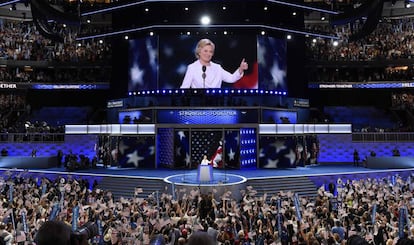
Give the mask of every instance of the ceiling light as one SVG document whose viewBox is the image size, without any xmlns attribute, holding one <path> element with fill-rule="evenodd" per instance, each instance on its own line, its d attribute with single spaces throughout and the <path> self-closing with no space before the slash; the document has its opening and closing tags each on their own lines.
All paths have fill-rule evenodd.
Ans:
<svg viewBox="0 0 414 245">
<path fill-rule="evenodd" d="M 210 24 L 211 20 L 209 16 L 202 16 L 200 20 L 201 24 L 206 25 Z"/>
</svg>

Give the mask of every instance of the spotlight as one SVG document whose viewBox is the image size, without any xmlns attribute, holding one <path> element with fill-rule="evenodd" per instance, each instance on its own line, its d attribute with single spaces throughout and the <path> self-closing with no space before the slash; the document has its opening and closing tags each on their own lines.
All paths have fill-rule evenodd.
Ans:
<svg viewBox="0 0 414 245">
<path fill-rule="evenodd" d="M 209 16 L 205 16 L 201 17 L 200 21 L 202 25 L 206 25 L 210 24 L 211 20 Z"/>
<path fill-rule="evenodd" d="M 409 0 L 405 0 L 405 8 L 410 8 L 411 6 L 411 4 Z"/>
<path fill-rule="evenodd" d="M 10 11 L 16 11 L 17 7 L 16 9 L 16 4 L 12 4 L 10 8 L 9 7 Z"/>
</svg>

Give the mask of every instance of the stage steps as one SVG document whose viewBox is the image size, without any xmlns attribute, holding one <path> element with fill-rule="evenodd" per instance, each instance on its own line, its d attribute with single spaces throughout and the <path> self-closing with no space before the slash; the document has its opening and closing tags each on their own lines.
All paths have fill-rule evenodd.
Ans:
<svg viewBox="0 0 414 245">
<path fill-rule="evenodd" d="M 298 176 L 300 177 L 266 178 L 252 178 L 247 181 L 247 186 L 252 186 L 257 192 L 256 197 L 263 196 L 266 192 L 268 198 L 280 192 L 281 191 L 286 192 L 291 191 L 298 194 L 301 197 L 305 196 L 311 198 L 316 197 L 317 193 L 317 188 L 313 181 L 311 181 L 308 177 L 304 176 Z"/>
<path fill-rule="evenodd" d="M 147 198 L 149 195 L 154 194 L 158 191 L 163 194 L 167 185 L 162 179 L 154 178 L 132 178 L 120 177 L 106 176 L 99 182 L 98 187 L 104 190 L 107 190 L 112 192 L 116 199 L 123 197 L 130 198 L 134 196 L 135 188 L 142 188 L 143 192 L 138 194 L 138 197 L 143 198 Z M 285 192 L 292 191 L 300 196 L 315 197 L 317 193 L 317 187 L 308 177 L 300 176 L 301 177 L 265 178 L 252 178 L 247 181 L 247 186 L 252 186 L 257 192 L 256 197 L 263 196 L 264 193 L 267 193 L 268 198 L 281 191 Z"/>
<path fill-rule="evenodd" d="M 105 190 L 111 191 L 116 199 L 118 199 L 121 197 L 130 198 L 134 197 L 135 192 L 135 188 L 142 188 L 142 192 L 138 193 L 137 197 L 142 198 L 146 198 L 150 195 L 159 191 L 159 193 L 163 193 L 167 184 L 161 179 L 155 178 L 143 178 L 145 177 L 140 178 L 120 177 L 114 177 L 106 176 L 98 183 L 98 188 Z"/>
</svg>

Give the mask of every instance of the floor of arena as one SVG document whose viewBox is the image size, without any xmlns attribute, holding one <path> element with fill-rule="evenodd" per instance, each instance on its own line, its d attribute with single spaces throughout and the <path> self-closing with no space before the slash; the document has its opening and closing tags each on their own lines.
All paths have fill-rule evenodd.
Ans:
<svg viewBox="0 0 414 245">
<path fill-rule="evenodd" d="M 237 170 L 231 169 L 214 169 L 214 172 L 225 174 L 231 174 L 243 176 L 248 179 L 267 178 L 277 178 L 301 176 L 326 176 L 368 174 L 395 172 L 402 172 L 413 171 L 414 169 L 373 169 L 362 167 L 353 166 L 353 163 L 345 164 L 325 164 L 312 165 L 301 167 L 282 169 L 241 169 Z M 115 167 L 103 168 L 101 165 L 96 168 L 78 170 L 75 172 L 68 171 L 64 168 L 52 168 L 39 170 L 37 169 L 29 169 L 30 172 L 62 174 L 90 175 L 101 176 L 112 176 L 139 177 L 158 178 L 163 179 L 169 176 L 180 174 L 187 174 L 196 173 L 198 169 L 162 169 L 164 168 L 150 169 L 122 168 Z"/>
</svg>

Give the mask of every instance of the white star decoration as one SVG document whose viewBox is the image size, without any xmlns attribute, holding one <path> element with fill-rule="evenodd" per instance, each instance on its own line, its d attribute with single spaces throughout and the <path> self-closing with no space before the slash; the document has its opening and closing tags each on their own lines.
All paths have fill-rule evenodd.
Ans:
<svg viewBox="0 0 414 245">
<path fill-rule="evenodd" d="M 190 162 L 190 157 L 188 153 L 186 155 L 185 161 L 187 168 L 189 166 Z"/>
<path fill-rule="evenodd" d="M 234 153 L 231 147 L 230 150 L 228 154 L 229 158 L 229 160 L 234 160 L 235 152 Z"/>
<path fill-rule="evenodd" d="M 140 69 L 138 65 L 137 64 L 133 64 L 135 65 L 130 69 L 130 77 L 133 84 L 136 85 L 136 84 L 141 85 L 143 84 L 143 79 L 144 71 Z"/>
<path fill-rule="evenodd" d="M 127 163 L 133 163 L 135 167 L 138 167 L 139 165 L 139 161 L 143 160 L 144 158 L 138 155 L 138 152 L 135 150 L 133 153 L 127 154 L 128 159 Z"/>
<path fill-rule="evenodd" d="M 146 45 L 149 55 L 149 62 L 153 68 L 157 66 L 157 55 L 158 53 L 156 48 L 155 48 L 151 45 L 151 41 L 148 39 L 147 38 Z"/>
<path fill-rule="evenodd" d="M 284 156 L 290 160 L 290 165 L 294 165 L 293 164 L 296 158 L 296 154 L 295 153 L 291 148 L 288 154 L 284 154 L 286 155 Z"/>
<path fill-rule="evenodd" d="M 268 159 L 267 164 L 263 167 L 268 168 L 277 168 L 279 160 L 278 159 L 274 160 Z"/>
<path fill-rule="evenodd" d="M 180 138 L 180 142 L 184 137 L 185 139 L 185 136 L 184 131 L 180 131 L 179 130 L 178 135 Z"/>
<path fill-rule="evenodd" d="M 265 152 L 264 154 L 264 149 L 262 148 L 260 148 L 259 153 L 259 157 L 261 158 L 266 156 Z"/>
<path fill-rule="evenodd" d="M 283 86 L 284 78 L 286 76 L 286 72 L 285 71 L 280 69 L 276 60 L 272 68 L 271 69 L 271 73 L 275 87 L 278 87 L 279 84 Z"/>
</svg>

